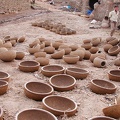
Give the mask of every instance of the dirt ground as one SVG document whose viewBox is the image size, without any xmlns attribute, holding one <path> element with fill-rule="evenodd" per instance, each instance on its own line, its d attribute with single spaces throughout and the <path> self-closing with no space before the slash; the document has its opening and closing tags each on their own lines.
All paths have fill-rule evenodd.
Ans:
<svg viewBox="0 0 120 120">
<path fill-rule="evenodd" d="M 51 6 L 46 3 L 42 3 L 39 5 L 46 5 L 47 7 L 51 12 L 39 12 L 42 10 L 37 10 L 33 12 L 32 16 L 22 18 L 12 21 L 13 20 L 0 24 L 0 39 L 8 35 L 12 37 L 16 36 L 19 37 L 24 36 L 26 37 L 26 41 L 24 43 L 20 43 L 16 45 L 16 46 L 11 49 L 13 49 L 17 51 L 22 51 L 26 54 L 23 60 L 33 60 L 34 58 L 32 54 L 31 56 L 28 52 L 28 48 L 29 44 L 37 38 L 43 37 L 51 41 L 52 42 L 58 40 L 63 40 L 65 44 L 70 45 L 75 44 L 81 46 L 83 40 L 85 39 L 89 39 L 95 37 L 102 37 L 102 42 L 99 46 L 99 49 L 103 51 L 103 46 L 105 42 L 105 38 L 109 36 L 110 29 L 89 29 L 89 26 L 90 20 L 86 19 L 88 18 L 81 17 L 73 13 L 62 11 L 56 9 L 55 10 L 56 6 Z M 99 95 L 92 92 L 90 90 L 88 87 L 90 80 L 97 78 L 101 79 L 105 79 L 108 80 L 108 77 L 107 72 L 112 69 L 116 69 L 119 68 L 114 65 L 114 59 L 117 57 L 113 57 L 106 54 L 107 56 L 107 67 L 105 68 L 99 68 L 93 67 L 93 64 L 88 60 L 79 61 L 77 64 L 71 65 L 65 63 L 62 59 L 58 60 L 50 59 L 50 64 L 59 64 L 67 68 L 68 67 L 72 67 L 72 66 L 81 68 L 85 69 L 89 71 L 89 74 L 87 78 L 83 80 L 77 80 L 76 86 L 74 90 L 66 92 L 59 92 L 55 91 L 54 94 L 58 95 L 65 96 L 75 101 L 78 105 L 78 111 L 75 116 L 69 117 L 58 117 L 59 120 L 88 120 L 88 118 L 90 118 L 94 116 L 103 115 L 102 109 L 106 107 L 111 104 L 114 104 L 114 100 L 116 95 L 120 94 L 120 84 L 117 82 L 112 82 L 117 86 L 117 90 L 115 94 Z M 0 96 L 0 105 L 4 110 L 4 120 L 14 120 L 15 118 L 16 113 L 24 109 L 29 108 L 41 108 L 42 103 L 40 102 L 42 101 L 35 101 L 28 98 L 24 95 L 24 84 L 29 81 L 38 81 L 47 83 L 49 78 L 48 78 L 44 76 L 40 72 L 31 73 L 27 73 L 21 72 L 18 68 L 18 64 L 22 61 L 18 60 L 15 60 L 11 62 L 6 62 L 0 61 L 0 71 L 4 71 L 9 73 L 11 75 L 11 79 L 9 82 L 9 86 L 8 90 L 6 94 Z M 77 31 L 78 32 L 74 35 L 67 35 L 69 36 L 59 35 L 54 33 L 46 30 L 42 28 L 30 26 L 32 22 L 37 21 L 49 20 L 49 19 L 53 20 L 56 22 L 60 22 L 64 24 L 68 27 L 73 29 Z M 114 36 L 119 39 L 120 39 L 120 31 L 117 31 Z M 119 53 L 118 57 L 120 57 Z M 34 14 L 37 13 L 39 14 Z"/>
</svg>

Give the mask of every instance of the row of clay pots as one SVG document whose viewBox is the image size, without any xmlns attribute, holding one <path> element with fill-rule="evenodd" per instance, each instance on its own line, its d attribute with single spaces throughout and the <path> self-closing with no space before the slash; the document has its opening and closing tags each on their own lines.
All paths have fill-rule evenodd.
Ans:
<svg viewBox="0 0 120 120">
<path fill-rule="evenodd" d="M 32 23 L 32 26 L 41 27 L 47 29 L 45 30 L 50 30 L 51 32 L 55 32 L 57 34 L 63 35 L 67 35 L 76 34 L 76 31 L 66 27 L 66 26 L 61 23 L 51 23 L 53 22 L 46 20 L 48 21 L 40 22 L 36 23 L 38 22 Z"/>
</svg>

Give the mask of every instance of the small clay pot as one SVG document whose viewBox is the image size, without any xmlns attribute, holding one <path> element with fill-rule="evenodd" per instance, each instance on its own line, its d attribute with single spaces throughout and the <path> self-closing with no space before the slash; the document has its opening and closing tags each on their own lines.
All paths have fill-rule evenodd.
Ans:
<svg viewBox="0 0 120 120">
<path fill-rule="evenodd" d="M 108 76 L 110 80 L 120 82 L 120 70 L 119 69 L 117 70 L 111 70 L 108 72 Z"/>
<path fill-rule="evenodd" d="M 108 81 L 99 79 L 93 79 L 95 80 L 91 80 L 91 82 L 89 86 L 91 90 L 95 93 L 100 94 L 111 94 L 115 92 L 117 88 L 116 85 Z"/>
<path fill-rule="evenodd" d="M 0 53 L 0 59 L 5 62 L 9 62 L 13 61 L 16 57 L 16 51 L 12 50 L 8 50 L 10 51 L 5 51 Z"/>
<path fill-rule="evenodd" d="M 104 51 L 108 53 L 108 50 L 113 47 L 111 44 L 106 44 L 106 46 L 105 44 L 103 48 L 104 50 Z"/>
<path fill-rule="evenodd" d="M 45 48 L 45 43 L 44 42 L 40 44 L 40 48 L 43 49 Z M 50 47 L 49 45 L 48 47 Z"/>
<path fill-rule="evenodd" d="M 44 40 L 45 46 L 46 47 L 47 47 L 51 45 L 51 41 L 47 40 L 45 42 Z"/>
<path fill-rule="evenodd" d="M 79 56 L 77 55 L 64 55 L 63 58 L 64 61 L 69 64 L 76 64 L 79 60 Z"/>
<path fill-rule="evenodd" d="M 40 38 L 38 38 L 40 42 L 42 42 L 46 41 L 46 39 L 42 37 Z"/>
<path fill-rule="evenodd" d="M 64 115 L 71 116 L 75 115 L 75 114 L 77 111 L 77 104 L 72 100 L 68 98 L 56 95 L 49 95 L 51 96 L 46 96 L 48 97 L 43 98 L 42 102 L 43 104 L 43 109 L 50 111 L 52 113 L 57 116 L 60 115 Z"/>
<path fill-rule="evenodd" d="M 16 52 L 16 56 L 15 59 L 20 60 L 22 60 L 24 58 L 25 54 L 24 52 Z"/>
<path fill-rule="evenodd" d="M 98 56 L 98 57 L 95 58 L 93 62 L 95 68 L 96 67 L 101 68 L 106 67 L 106 60 L 103 58 Z"/>
<path fill-rule="evenodd" d="M 84 44 L 92 42 L 91 41 L 91 39 L 87 39 L 83 40 L 83 42 Z"/>
<path fill-rule="evenodd" d="M 104 112 L 105 116 L 108 116 L 116 119 L 120 118 L 120 105 L 114 105 L 107 107 L 103 109 L 103 114 Z"/>
<path fill-rule="evenodd" d="M 60 45 L 58 50 L 60 50 L 64 49 L 65 51 L 65 55 L 69 54 L 72 50 L 72 49 L 67 46 L 67 45 Z"/>
<path fill-rule="evenodd" d="M 13 47 L 14 46 L 16 45 L 16 40 L 10 40 L 10 41 Z"/>
<path fill-rule="evenodd" d="M 44 52 L 46 52 L 48 54 L 53 54 L 55 52 L 55 48 L 50 46 L 45 48 L 44 47 Z"/>
<path fill-rule="evenodd" d="M 25 41 L 25 37 L 20 37 L 18 40 L 19 43 L 21 43 Z"/>
<path fill-rule="evenodd" d="M 89 60 L 91 55 L 91 54 L 89 51 L 85 51 L 84 59 Z"/>
<path fill-rule="evenodd" d="M 109 41 L 108 44 L 111 44 L 113 46 L 117 45 L 119 41 L 119 40 L 115 38 L 115 39 Z"/>
<path fill-rule="evenodd" d="M 18 41 L 18 37 L 13 37 L 9 39 L 11 40 L 9 41 L 15 40 L 17 42 Z"/>
<path fill-rule="evenodd" d="M 29 45 L 31 48 L 37 45 L 38 44 L 40 44 L 40 40 L 38 39 L 35 40 L 30 44 Z"/>
<path fill-rule="evenodd" d="M 45 57 L 37 57 L 35 60 L 40 63 L 40 66 L 44 66 L 49 64 L 49 59 Z"/>
<path fill-rule="evenodd" d="M 34 55 L 36 58 L 41 57 L 46 57 L 46 52 L 40 52 L 42 51 L 34 53 Z"/>
<path fill-rule="evenodd" d="M 10 79 L 10 75 L 6 72 L 0 71 L 0 80 L 7 81 L 11 80 Z"/>
<path fill-rule="evenodd" d="M 113 37 L 109 36 L 111 37 L 107 37 L 106 39 L 106 43 L 107 42 L 111 41 L 117 38 Z"/>
<path fill-rule="evenodd" d="M 7 42 L 5 43 L 4 43 L 2 47 L 8 48 L 12 48 L 12 46 L 11 42 Z"/>
<path fill-rule="evenodd" d="M 8 49 L 4 47 L 0 47 L 0 54 L 3 52 L 8 51 Z"/>
<path fill-rule="evenodd" d="M 104 116 L 95 116 L 97 117 L 93 117 L 87 120 L 117 120 L 115 119 L 110 117 Z"/>
<path fill-rule="evenodd" d="M 118 46 L 114 46 L 108 50 L 108 54 L 112 56 L 114 56 L 118 55 L 120 51 L 120 47 Z"/>
<path fill-rule="evenodd" d="M 94 54 L 98 52 L 99 48 L 97 47 L 90 47 L 92 48 L 88 50 L 92 53 L 90 54 Z"/>
<path fill-rule="evenodd" d="M 64 44 L 60 42 L 56 42 L 56 41 L 52 43 L 52 46 L 56 49 L 58 49 L 60 45 Z"/>
<path fill-rule="evenodd" d="M 115 58 L 114 65 L 119 66 L 120 66 L 120 57 L 116 59 Z"/>
<path fill-rule="evenodd" d="M 8 82 L 6 81 L 0 80 L 0 95 L 2 95 L 6 93 L 8 88 Z"/>
<path fill-rule="evenodd" d="M 40 45 L 38 44 L 32 48 L 28 48 L 29 53 L 32 54 L 33 54 L 40 51 Z"/>
<path fill-rule="evenodd" d="M 0 108 L 0 120 L 3 120 L 3 110 L 4 109 Z"/>
<path fill-rule="evenodd" d="M 72 51 L 74 51 L 78 49 L 78 45 L 76 44 L 77 45 L 73 44 L 75 45 L 70 45 L 69 48 L 71 48 Z"/>
<path fill-rule="evenodd" d="M 96 37 L 98 38 L 93 38 L 91 41 L 92 45 L 94 46 L 98 46 L 101 42 L 101 37 Z"/>
<path fill-rule="evenodd" d="M 85 48 L 87 50 L 91 49 L 92 45 L 91 43 L 84 43 L 86 44 L 82 44 L 81 47 Z"/>
<path fill-rule="evenodd" d="M 53 86 L 54 89 L 58 91 L 68 91 L 74 89 L 76 83 L 76 79 L 73 77 L 69 75 L 63 74 L 59 74 L 52 76 L 49 81 L 50 85 Z"/>
<path fill-rule="evenodd" d="M 24 92 L 27 97 L 34 100 L 41 100 L 45 97 L 52 94 L 54 90 L 53 91 L 53 87 L 48 84 L 39 82 L 27 82 L 26 84 L 25 82 L 24 88 Z"/>
<path fill-rule="evenodd" d="M 52 58 L 55 59 L 61 59 L 65 53 L 65 50 L 63 49 L 51 55 Z"/>
</svg>

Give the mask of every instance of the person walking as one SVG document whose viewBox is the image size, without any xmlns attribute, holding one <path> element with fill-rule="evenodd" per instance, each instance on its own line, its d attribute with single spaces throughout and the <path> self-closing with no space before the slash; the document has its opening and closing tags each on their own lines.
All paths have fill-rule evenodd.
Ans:
<svg viewBox="0 0 120 120">
<path fill-rule="evenodd" d="M 109 16 L 111 28 L 110 36 L 114 36 L 113 35 L 115 31 L 118 20 L 119 12 L 119 8 L 116 4 L 116 6 L 114 6 L 114 10 L 109 13 Z"/>
</svg>

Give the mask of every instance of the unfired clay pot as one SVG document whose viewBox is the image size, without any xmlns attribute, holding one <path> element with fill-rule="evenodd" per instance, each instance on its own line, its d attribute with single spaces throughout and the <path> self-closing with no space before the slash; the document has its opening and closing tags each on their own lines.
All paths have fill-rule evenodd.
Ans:
<svg viewBox="0 0 120 120">
<path fill-rule="evenodd" d="M 46 57 L 46 52 L 43 52 L 42 51 L 34 53 L 34 55 L 36 58 L 41 57 Z"/>
<path fill-rule="evenodd" d="M 6 93 L 8 88 L 8 82 L 6 81 L 0 80 L 0 95 L 2 95 Z"/>
<path fill-rule="evenodd" d="M 115 56 L 119 54 L 120 52 L 120 47 L 118 46 L 114 46 L 108 50 L 108 54 L 112 56 Z"/>
<path fill-rule="evenodd" d="M 119 40 L 115 38 L 115 39 L 109 41 L 108 44 L 114 45 L 113 46 L 118 44 Z"/>
<path fill-rule="evenodd" d="M 98 53 L 96 52 L 100 49 L 97 47 L 90 47 L 92 48 L 88 50 L 92 53 L 90 54 L 93 54 Z"/>
<path fill-rule="evenodd" d="M 11 42 L 7 42 L 3 44 L 3 47 L 8 48 L 12 48 L 12 46 Z"/>
<path fill-rule="evenodd" d="M 18 52 L 20 51 L 16 52 L 16 58 L 14 59 L 21 60 L 24 58 L 25 54 L 24 52 Z"/>
<path fill-rule="evenodd" d="M 98 38 L 93 38 L 91 41 L 92 45 L 94 46 L 98 46 L 101 42 L 101 37 L 96 37 Z"/>
<path fill-rule="evenodd" d="M 44 49 L 44 53 L 45 52 L 48 54 L 53 54 L 55 52 L 55 48 L 50 46 L 49 47 L 45 47 Z"/>
<path fill-rule="evenodd" d="M 63 47 L 63 48 L 59 48 L 58 50 L 63 50 L 64 49 L 65 51 L 65 55 L 67 55 L 71 52 L 71 48 L 67 47 Z"/>
<path fill-rule="evenodd" d="M 47 47 L 51 45 L 51 41 L 47 40 L 45 42 L 44 40 L 45 46 L 46 47 Z"/>
<path fill-rule="evenodd" d="M 91 41 L 91 39 L 87 39 L 83 40 L 83 42 L 84 44 L 92 42 Z"/>
<path fill-rule="evenodd" d="M 1 47 L 0 50 L 0 54 L 3 52 L 8 51 L 8 49 L 4 47 Z"/>
<path fill-rule="evenodd" d="M 114 65 L 119 66 L 120 66 L 120 58 L 119 56 L 116 60 L 115 58 Z"/>
<path fill-rule="evenodd" d="M 106 46 L 105 44 L 103 48 L 104 50 L 104 51 L 108 53 L 108 50 L 113 47 L 111 44 L 106 44 Z"/>
<path fill-rule="evenodd" d="M 60 45 L 64 44 L 60 42 L 56 42 L 56 41 L 52 43 L 52 46 L 56 49 L 58 49 Z"/>
<path fill-rule="evenodd" d="M 40 45 L 38 43 L 37 45 L 31 48 L 28 48 L 29 53 L 32 54 L 33 54 L 40 51 Z"/>
<path fill-rule="evenodd" d="M 86 44 L 82 44 L 81 47 L 85 48 L 87 50 L 91 49 L 92 45 L 91 43 L 84 43 Z"/>
<path fill-rule="evenodd" d="M 49 58 L 45 57 L 37 57 L 35 60 L 40 63 L 40 66 L 44 66 L 49 64 Z"/>
<path fill-rule="evenodd" d="M 34 40 L 31 44 L 28 45 L 32 48 L 33 46 L 37 46 L 35 45 L 40 44 L 40 40 L 38 39 Z"/>
<path fill-rule="evenodd" d="M 19 43 L 21 43 L 25 41 L 25 37 L 20 37 L 18 40 Z"/>
<path fill-rule="evenodd" d="M 106 39 L 106 43 L 107 42 L 111 41 L 117 38 L 113 37 L 109 36 L 111 37 L 107 37 Z"/>
<path fill-rule="evenodd" d="M 6 72 L 0 71 L 0 80 L 9 81 L 10 77 L 10 75 Z"/>
<path fill-rule="evenodd" d="M 84 59 L 89 60 L 90 59 L 91 53 L 90 52 L 85 50 L 85 52 Z"/>
</svg>

